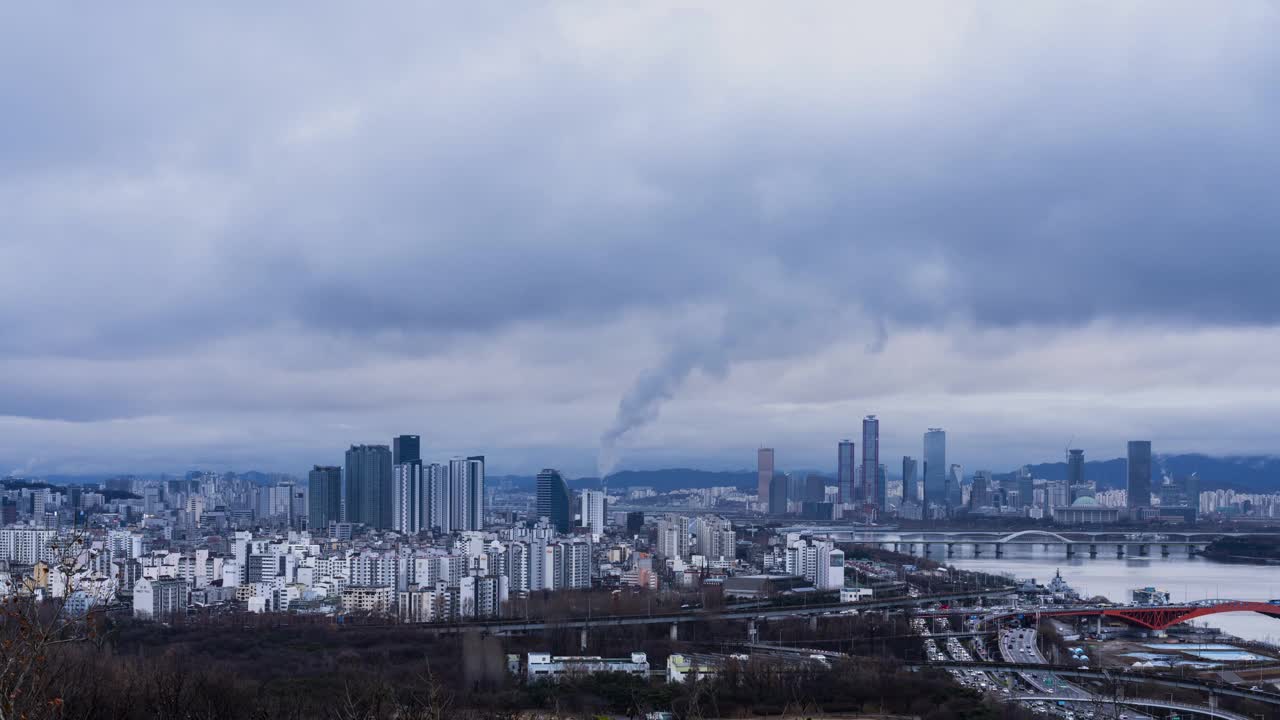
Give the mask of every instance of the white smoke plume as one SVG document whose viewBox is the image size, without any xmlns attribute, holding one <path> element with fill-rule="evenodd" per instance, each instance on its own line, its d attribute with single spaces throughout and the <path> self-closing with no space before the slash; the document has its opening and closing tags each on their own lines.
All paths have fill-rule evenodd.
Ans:
<svg viewBox="0 0 1280 720">
<path fill-rule="evenodd" d="M 39 459 L 34 457 L 30 457 L 23 466 L 14 468 L 7 474 L 14 477 L 24 477 L 32 473 L 39 464 Z"/>
<path fill-rule="evenodd" d="M 723 354 L 712 348 L 686 348 L 668 353 L 663 362 L 640 375 L 620 401 L 614 422 L 601 436 L 597 463 L 599 475 L 602 480 L 615 470 L 620 459 L 618 441 L 630 431 L 653 422 L 658 416 L 662 404 L 673 397 L 681 385 L 694 370 L 698 368 L 724 370 Z"/>
<path fill-rule="evenodd" d="M 889 339 L 889 332 L 882 318 L 868 319 L 852 308 L 841 308 L 823 298 L 809 296 L 778 298 L 749 307 L 736 309 L 724 315 L 718 332 L 701 333 L 669 352 L 658 365 L 642 373 L 620 400 L 614 421 L 601 437 L 597 465 L 601 481 L 615 470 L 621 458 L 620 441 L 631 432 L 656 420 L 664 403 L 673 398 L 690 375 L 697 370 L 716 377 L 725 377 L 734 362 L 782 357 L 852 335 L 865 334 L 870 338 L 865 347 L 867 353 L 881 353 Z"/>
</svg>

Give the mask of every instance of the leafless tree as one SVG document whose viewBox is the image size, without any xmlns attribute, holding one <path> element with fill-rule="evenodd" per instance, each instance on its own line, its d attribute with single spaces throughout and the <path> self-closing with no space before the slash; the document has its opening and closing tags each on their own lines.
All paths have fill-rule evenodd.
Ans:
<svg viewBox="0 0 1280 720">
<path fill-rule="evenodd" d="M 415 683 L 396 701 L 394 709 L 396 718 L 403 720 L 443 720 L 457 716 L 454 706 L 454 696 L 432 674 L 429 664 L 427 664 L 417 678 Z"/>
<path fill-rule="evenodd" d="M 73 644 L 101 642 L 101 607 L 109 586 L 90 575 L 91 554 L 83 534 L 74 532 L 57 540 L 50 548 L 52 561 L 38 563 L 32 577 L 10 592 L 0 605 L 0 720 L 38 720 L 63 717 L 64 711 L 63 689 L 70 680 L 74 662 L 62 648 Z"/>
</svg>

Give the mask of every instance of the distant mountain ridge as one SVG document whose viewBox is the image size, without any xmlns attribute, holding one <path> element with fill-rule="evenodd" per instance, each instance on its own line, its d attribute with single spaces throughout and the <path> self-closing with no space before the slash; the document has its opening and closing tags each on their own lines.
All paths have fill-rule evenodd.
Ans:
<svg viewBox="0 0 1280 720">
<path fill-rule="evenodd" d="M 1200 454 L 1178 454 L 1174 455 L 1154 455 L 1153 460 L 1153 485 L 1159 483 L 1162 475 L 1178 476 L 1198 473 L 1202 490 L 1223 489 L 1263 493 L 1280 491 L 1280 456 L 1244 456 L 1216 457 Z M 1094 481 L 1100 489 L 1125 488 L 1127 479 L 1127 461 L 1124 457 L 1099 461 L 1086 461 L 1084 471 L 1086 481 Z M 1029 466 L 1034 477 L 1052 480 L 1064 480 L 1068 477 L 1066 461 L 1055 463 L 1042 463 Z M 997 479 L 1010 477 L 1012 473 L 994 475 Z"/>
<path fill-rule="evenodd" d="M 1199 473 L 1202 490 L 1227 489 L 1263 493 L 1280 491 L 1280 456 L 1239 456 L 1215 457 L 1201 454 L 1154 455 L 1155 481 L 1158 485 L 1161 474 L 1179 475 Z M 750 491 L 756 489 L 757 477 L 754 469 L 713 471 L 684 468 L 669 468 L 656 470 L 625 470 L 610 475 L 608 481 L 611 488 L 646 486 L 660 492 L 722 486 L 731 486 Z M 1100 489 L 1124 488 L 1126 483 L 1126 460 L 1122 458 L 1089 461 L 1085 462 L 1085 479 L 1096 483 Z M 1034 477 L 1055 480 L 1066 480 L 1066 462 L 1029 464 Z M 54 484 L 101 481 L 120 474 L 102 474 L 34 476 Z M 510 482 L 517 488 L 532 490 L 537 485 L 534 475 L 490 475 L 490 483 Z M 250 470 L 237 474 L 251 482 L 266 484 L 281 474 Z M 566 478 L 573 489 L 599 488 L 601 482 L 595 477 Z M 833 472 L 817 470 L 796 470 L 792 473 L 802 477 L 816 473 L 834 484 Z M 1011 477 L 1012 473 L 994 473 L 997 480 Z M 156 478 L 159 474 L 146 474 L 138 477 Z M 168 477 L 181 478 L 184 473 L 173 473 Z M 900 477 L 890 469 L 890 478 Z"/>
<path fill-rule="evenodd" d="M 685 468 L 654 470 L 629 470 L 616 472 L 608 476 L 608 485 L 613 488 L 630 487 L 650 487 L 659 492 L 667 492 L 675 490 L 731 486 L 743 489 L 756 488 L 757 474 L 752 470 L 722 471 L 710 471 Z M 518 488 L 531 490 L 536 487 L 536 476 L 506 475 L 487 478 L 489 482 L 510 482 Z M 567 485 L 575 489 L 597 489 L 601 486 L 599 477 L 566 478 Z"/>
</svg>

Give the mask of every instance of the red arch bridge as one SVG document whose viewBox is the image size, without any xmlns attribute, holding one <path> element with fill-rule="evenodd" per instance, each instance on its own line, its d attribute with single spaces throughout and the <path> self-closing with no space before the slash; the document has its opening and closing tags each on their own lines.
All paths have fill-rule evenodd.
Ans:
<svg viewBox="0 0 1280 720">
<path fill-rule="evenodd" d="M 1050 607 L 1021 611 L 1007 611 L 987 614 L 975 613 L 985 622 L 995 622 L 1021 617 L 1035 616 L 1044 617 L 1088 617 L 1111 618 L 1151 630 L 1164 630 L 1175 625 L 1209 615 L 1234 612 L 1254 612 L 1280 619 L 1280 604 L 1254 601 L 1220 600 L 1197 603 L 1174 605 L 1136 606 L 1104 606 Z M 925 611 L 918 614 L 953 614 L 966 611 L 960 609 L 942 611 Z"/>
</svg>

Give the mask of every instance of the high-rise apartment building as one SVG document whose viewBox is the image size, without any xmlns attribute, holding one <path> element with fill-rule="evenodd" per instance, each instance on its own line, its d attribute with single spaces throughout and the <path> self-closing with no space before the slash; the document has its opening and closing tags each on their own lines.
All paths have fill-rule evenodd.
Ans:
<svg viewBox="0 0 1280 720">
<path fill-rule="evenodd" d="M 392 502 L 393 460 L 391 449 L 385 445 L 353 445 L 346 453 L 346 499 L 347 521 L 364 524 L 374 529 L 389 529 L 392 525 Z"/>
<path fill-rule="evenodd" d="M 466 457 L 466 491 L 469 497 L 466 514 L 463 520 L 464 530 L 483 530 L 486 511 L 485 480 L 485 456 L 479 455 Z"/>
<path fill-rule="evenodd" d="M 736 554 L 736 534 L 730 521 L 722 517 L 710 516 L 700 516 L 693 524 L 692 531 L 696 538 L 696 553 L 706 558 L 708 562 L 727 561 L 732 561 Z"/>
<path fill-rule="evenodd" d="M 557 564 L 560 576 L 556 588 L 574 589 L 591 588 L 591 561 L 592 547 L 590 543 L 580 539 L 558 542 L 554 545 L 558 549 L 557 558 Z"/>
<path fill-rule="evenodd" d="M 690 531 L 690 519 L 686 516 L 668 516 L 657 523 L 657 556 L 664 558 L 671 558 L 678 557 L 687 560 L 690 556 L 690 547 L 689 543 Z"/>
<path fill-rule="evenodd" d="M 484 478 L 484 456 L 472 456 L 467 458 L 458 457 L 452 458 L 449 463 L 448 498 L 446 505 L 448 509 L 450 526 L 454 530 L 482 530 L 485 511 Z"/>
<path fill-rule="evenodd" d="M 563 477 L 556 469 L 544 469 L 537 474 L 536 497 L 536 510 L 538 517 L 548 519 L 552 525 L 561 533 L 568 533 L 570 526 L 570 506 L 569 491 Z"/>
<path fill-rule="evenodd" d="M 861 490 L 859 500 L 868 504 L 873 504 L 883 510 L 881 500 L 883 493 L 878 490 L 879 480 L 879 422 L 875 415 L 869 415 L 864 418 L 862 425 L 862 467 L 860 481 Z"/>
<path fill-rule="evenodd" d="M 789 537 L 785 553 L 785 569 L 788 574 L 801 576 L 813 583 L 817 590 L 836 590 L 844 587 L 845 560 L 843 551 L 836 548 L 831 540 L 817 540 L 805 537 L 793 539 Z"/>
<path fill-rule="evenodd" d="M 465 530 L 465 519 L 469 512 L 470 495 L 468 491 L 466 459 L 462 457 L 454 457 L 449 460 L 448 467 L 448 509 L 450 526 L 456 531 Z"/>
<path fill-rule="evenodd" d="M 141 579 L 133 586 L 133 613 L 136 618 L 149 620 L 169 618 L 184 612 L 186 608 L 189 591 L 189 585 L 185 579 L 165 576 L 154 579 Z"/>
<path fill-rule="evenodd" d="M 838 449 L 837 481 L 839 490 L 839 502 L 843 504 L 852 504 L 856 501 L 854 492 L 856 472 L 856 464 L 855 443 L 846 439 L 839 442 Z"/>
<path fill-rule="evenodd" d="M 924 435 L 923 439 L 924 481 L 924 500 L 926 507 L 946 507 L 946 478 L 947 474 L 946 455 L 946 438 L 945 431 L 939 428 L 930 428 Z"/>
<path fill-rule="evenodd" d="M 1152 457 L 1151 441 L 1129 441 L 1127 449 L 1127 507 L 1132 508 L 1151 507 Z"/>
<path fill-rule="evenodd" d="M 9 528 L 0 531 L 0 560 L 16 564 L 29 565 L 42 561 L 49 563 L 56 563 L 58 554 L 55 541 L 58 534 L 56 530 Z M 136 545 L 137 551 L 141 552 L 141 539 L 139 538 Z"/>
<path fill-rule="evenodd" d="M 427 503 L 421 454 L 420 437 L 416 435 L 400 435 L 393 439 L 392 448 L 393 474 L 391 492 L 392 515 L 391 528 L 399 532 L 413 534 L 429 528 L 425 520 L 423 509 Z"/>
<path fill-rule="evenodd" d="M 603 535 L 605 528 L 606 506 L 607 502 L 605 492 L 601 490 L 584 490 L 581 494 L 581 524 L 590 530 L 593 536 Z"/>
<path fill-rule="evenodd" d="M 918 486 L 917 461 L 910 456 L 903 456 L 902 463 L 903 502 L 910 502 L 919 503 L 920 499 Z"/>
<path fill-rule="evenodd" d="M 420 458 L 393 465 L 393 488 L 392 529 L 407 534 L 415 534 L 427 528 L 423 520 L 424 493 L 423 468 Z"/>
<path fill-rule="evenodd" d="M 315 533 L 324 532 L 328 527 L 329 522 L 340 522 L 342 502 L 342 468 L 335 466 L 323 466 L 315 465 L 308 475 L 308 527 Z"/>
<path fill-rule="evenodd" d="M 762 505 L 769 501 L 775 466 L 774 448 L 760 448 L 757 453 L 758 481 L 757 501 Z"/>
<path fill-rule="evenodd" d="M 451 522 L 449 496 L 448 467 L 439 463 L 431 463 L 423 467 L 423 491 L 420 499 L 423 504 L 421 515 L 424 528 L 440 533 L 447 534 L 455 529 Z"/>
</svg>

